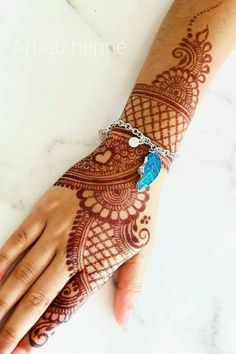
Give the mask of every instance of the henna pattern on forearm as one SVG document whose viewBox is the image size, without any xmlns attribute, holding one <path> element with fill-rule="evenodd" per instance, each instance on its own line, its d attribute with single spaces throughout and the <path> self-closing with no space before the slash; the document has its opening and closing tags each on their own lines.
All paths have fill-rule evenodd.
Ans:
<svg viewBox="0 0 236 354">
<path fill-rule="evenodd" d="M 78 200 L 78 208 L 68 240 L 66 262 L 70 280 L 29 333 L 29 339 L 32 346 L 40 346 L 44 344 L 56 326 L 69 320 L 72 314 L 76 311 L 92 292 L 104 284 L 121 264 L 134 255 L 148 242 L 150 237 L 149 224 L 150 216 L 144 214 L 149 197 L 149 189 L 138 193 L 135 186 L 138 179 L 137 168 L 141 165 L 148 150 L 148 146 L 139 146 L 134 149 L 128 145 L 129 133 L 120 129 L 116 128 L 93 153 L 79 162 L 61 177 L 55 185 L 75 190 Z M 141 130 L 160 146 L 175 152 L 190 121 L 198 102 L 200 85 L 204 82 L 210 70 L 209 64 L 212 60 L 210 53 L 212 46 L 208 40 L 209 34 L 208 26 L 194 34 L 192 29 L 194 23 L 199 16 L 219 6 L 221 3 L 199 13 L 190 20 L 186 35 L 172 53 L 173 57 L 179 61 L 176 65 L 156 76 L 150 85 L 139 82 L 134 88 L 121 118 Z M 171 162 L 167 157 L 162 161 L 167 170 Z"/>
<path fill-rule="evenodd" d="M 200 91 L 200 85 L 205 82 L 206 76 L 210 71 L 210 64 L 212 60 L 210 53 L 212 45 L 208 40 L 209 34 L 209 30 L 208 26 L 199 31 L 194 34 L 193 29 L 194 22 L 202 15 L 220 6 L 222 1 L 217 4 L 195 15 L 189 22 L 187 29 L 187 34 L 172 52 L 173 57 L 178 60 L 177 64 L 169 69 L 157 75 L 151 84 L 137 83 L 134 88 L 122 114 L 120 118 L 141 130 L 155 142 L 159 146 L 172 152 L 176 152 L 186 130 L 190 122 L 198 102 Z M 167 157 L 162 158 L 162 163 L 167 170 L 171 163 L 171 159 Z"/>
</svg>

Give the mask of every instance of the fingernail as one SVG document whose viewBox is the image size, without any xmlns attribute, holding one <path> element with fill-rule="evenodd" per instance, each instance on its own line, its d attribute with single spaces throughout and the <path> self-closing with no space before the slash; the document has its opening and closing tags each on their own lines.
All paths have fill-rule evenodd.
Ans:
<svg viewBox="0 0 236 354">
<path fill-rule="evenodd" d="M 27 352 L 25 349 L 21 348 L 17 348 L 11 353 L 14 354 L 26 354 Z"/>
<path fill-rule="evenodd" d="M 4 271 L 0 271 L 0 281 L 2 281 L 4 277 L 5 273 Z"/>
<path fill-rule="evenodd" d="M 125 326 L 123 327 L 127 326 L 133 313 L 133 309 L 129 309 L 125 311 L 123 315 L 123 319 L 122 317 L 121 322 L 122 326 Z"/>
<path fill-rule="evenodd" d="M 0 323 L 3 319 L 4 317 L 4 312 L 0 309 Z"/>
</svg>

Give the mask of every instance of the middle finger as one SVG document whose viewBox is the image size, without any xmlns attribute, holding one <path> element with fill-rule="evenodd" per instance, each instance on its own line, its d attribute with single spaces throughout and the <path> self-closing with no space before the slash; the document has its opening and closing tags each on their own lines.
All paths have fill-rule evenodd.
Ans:
<svg viewBox="0 0 236 354">
<path fill-rule="evenodd" d="M 55 246 L 48 242 L 46 242 L 46 239 L 41 238 L 29 251 L 20 262 L 6 280 L 0 288 L 0 321 L 7 313 L 17 302 L 24 294 L 33 283 L 45 269 L 52 259 L 55 253 Z"/>
</svg>

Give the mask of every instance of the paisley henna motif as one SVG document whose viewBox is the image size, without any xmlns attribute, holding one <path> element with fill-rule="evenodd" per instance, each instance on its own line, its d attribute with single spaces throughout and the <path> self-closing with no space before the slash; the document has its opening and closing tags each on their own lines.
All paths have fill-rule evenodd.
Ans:
<svg viewBox="0 0 236 354">
<path fill-rule="evenodd" d="M 40 347 L 47 341 L 48 337 L 54 333 L 54 328 L 59 324 L 67 322 L 71 316 L 86 299 L 88 292 L 84 285 L 83 273 L 78 273 L 72 277 L 50 306 L 37 323 L 32 329 L 29 333 L 29 339 L 32 346 L 36 347 Z"/>
</svg>

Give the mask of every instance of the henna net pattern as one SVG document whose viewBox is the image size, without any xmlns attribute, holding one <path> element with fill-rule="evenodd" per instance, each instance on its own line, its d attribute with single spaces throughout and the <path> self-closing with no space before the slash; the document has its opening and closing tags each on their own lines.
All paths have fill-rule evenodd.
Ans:
<svg viewBox="0 0 236 354">
<path fill-rule="evenodd" d="M 177 151 L 178 146 L 182 138 L 184 132 L 187 128 L 188 122 L 181 114 L 170 108 L 167 104 L 159 102 L 156 100 L 152 100 L 142 95 L 137 95 L 134 91 L 123 113 L 122 119 L 141 130 L 153 140 L 158 142 L 158 146 L 165 148 L 173 152 Z"/>
</svg>

